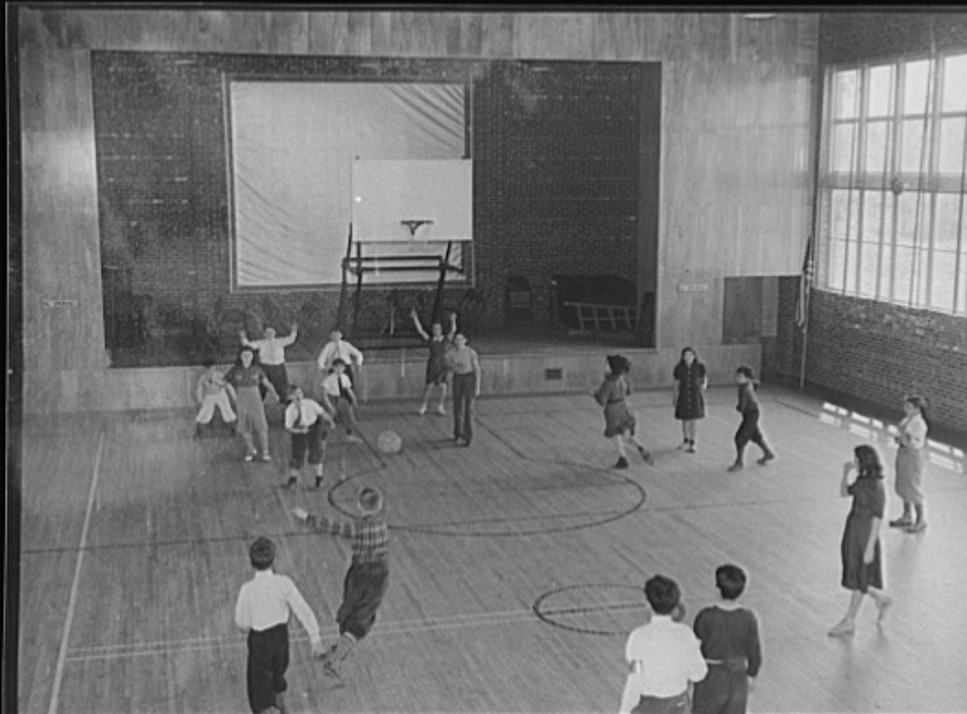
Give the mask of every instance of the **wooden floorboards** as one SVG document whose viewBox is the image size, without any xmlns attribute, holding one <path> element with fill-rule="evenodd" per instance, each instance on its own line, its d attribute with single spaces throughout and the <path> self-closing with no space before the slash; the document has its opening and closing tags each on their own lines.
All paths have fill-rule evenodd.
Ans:
<svg viewBox="0 0 967 714">
<path fill-rule="evenodd" d="M 865 604 L 854 637 L 834 640 L 825 633 L 845 612 L 849 594 L 839 586 L 838 546 L 850 501 L 838 497 L 839 469 L 858 442 L 874 440 L 888 464 L 891 514 L 899 508 L 892 490 L 892 457 L 884 426 L 792 392 L 764 389 L 763 427 L 781 457 L 773 465 L 727 474 L 736 422 L 732 389 L 713 390 L 694 456 L 677 451 L 680 434 L 665 391 L 633 395 L 640 435 L 654 450 L 657 464 L 647 468 L 634 453 L 627 472 L 609 469 L 616 456 L 603 434 L 603 415 L 587 394 L 480 400 L 476 434 L 470 449 L 452 445 L 450 417 L 415 416 L 413 403 L 366 404 L 360 413 L 366 445 L 350 445 L 335 436 L 327 452 L 325 490 L 311 491 L 309 473 L 295 492 L 283 489 L 287 442 L 279 426 L 272 430 L 273 463 L 243 463 L 241 442 L 226 436 L 192 440 L 192 415 L 180 411 L 78 416 L 29 423 L 24 430 L 18 681 L 21 712 L 73 714 L 127 712 L 245 712 L 245 643 L 231 623 L 237 588 L 251 576 L 246 545 L 259 534 L 278 543 L 277 570 L 293 577 L 331 639 L 348 555 L 347 542 L 308 533 L 290 515 L 294 505 L 330 515 L 349 513 L 362 483 L 382 488 L 392 531 L 390 587 L 376 627 L 346 665 L 347 687 L 328 691 L 297 622 L 293 621 L 288 707 L 293 712 L 615 712 L 624 678 L 623 649 L 626 633 L 647 616 L 641 585 L 654 572 L 677 578 L 691 617 L 714 598 L 714 567 L 727 561 L 742 564 L 752 578 L 744 602 L 759 613 L 766 659 L 749 708 L 755 712 L 951 712 L 967 710 L 967 610 L 964 606 L 967 487 L 963 453 L 935 448 L 926 478 L 929 529 L 919 536 L 884 531 L 888 589 L 897 602 L 884 626 L 876 627 L 874 607 Z M 406 443 L 400 455 L 382 455 L 370 446 L 385 428 L 398 432 Z"/>
</svg>

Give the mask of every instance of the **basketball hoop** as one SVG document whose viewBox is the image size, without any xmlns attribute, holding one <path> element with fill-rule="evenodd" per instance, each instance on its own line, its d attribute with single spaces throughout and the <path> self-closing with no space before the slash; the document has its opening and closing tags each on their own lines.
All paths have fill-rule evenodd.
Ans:
<svg viewBox="0 0 967 714">
<path fill-rule="evenodd" d="M 408 228 L 410 233 L 411 238 L 416 238 L 417 232 L 421 227 L 431 225 L 435 222 L 434 219 L 424 218 L 419 219 L 413 218 L 415 219 L 404 219 L 399 222 Z"/>
</svg>

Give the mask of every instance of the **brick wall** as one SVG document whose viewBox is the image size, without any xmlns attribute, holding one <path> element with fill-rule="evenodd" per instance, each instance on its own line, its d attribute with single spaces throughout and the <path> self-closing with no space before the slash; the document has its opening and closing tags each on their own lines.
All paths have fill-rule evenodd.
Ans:
<svg viewBox="0 0 967 714">
<path fill-rule="evenodd" d="M 198 333 L 227 311 L 245 311 L 262 319 L 318 326 L 318 341 L 335 321 L 339 296 L 338 285 L 306 290 L 232 292 L 228 181 L 222 79 L 224 73 L 280 78 L 361 79 L 464 82 L 472 86 L 471 139 L 475 168 L 473 284 L 447 290 L 447 305 L 458 308 L 469 296 L 479 307 L 478 331 L 502 325 L 507 276 L 526 275 L 535 289 L 536 319 L 549 320 L 549 290 L 553 274 L 616 274 L 635 282 L 637 267 L 638 144 L 641 85 L 639 63 L 542 62 L 538 63 L 336 57 L 290 57 L 124 52 L 92 52 L 95 130 L 107 346 L 118 348 L 137 339 L 121 317 L 130 315 L 132 302 L 150 298 L 151 319 L 166 332 Z M 392 288 L 364 289 L 363 330 L 380 329 Z M 147 353 L 141 364 L 185 363 L 198 358 L 197 350 L 181 350 L 169 359 Z M 419 288 L 395 291 L 408 299 L 426 300 Z"/>
<path fill-rule="evenodd" d="M 902 400 L 906 395 L 919 394 L 929 399 L 929 415 L 937 431 L 967 440 L 967 318 L 841 295 L 821 290 L 813 290 L 811 295 L 805 377 L 807 386 L 821 393 L 850 399 L 869 410 L 898 419 L 902 414 Z M 763 374 L 767 379 L 798 387 L 804 337 L 794 323 L 798 278 L 782 278 L 780 282 L 778 334 L 769 351 L 763 350 Z"/>
</svg>

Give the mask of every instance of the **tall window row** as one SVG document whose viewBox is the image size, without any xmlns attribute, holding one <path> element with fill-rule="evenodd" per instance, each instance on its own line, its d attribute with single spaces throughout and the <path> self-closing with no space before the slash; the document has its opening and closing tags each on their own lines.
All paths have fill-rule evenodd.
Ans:
<svg viewBox="0 0 967 714">
<path fill-rule="evenodd" d="M 967 53 L 946 53 L 927 59 L 919 58 L 828 69 L 826 77 L 819 200 L 818 287 L 837 292 L 950 313 L 967 314 L 967 73 Z"/>
</svg>

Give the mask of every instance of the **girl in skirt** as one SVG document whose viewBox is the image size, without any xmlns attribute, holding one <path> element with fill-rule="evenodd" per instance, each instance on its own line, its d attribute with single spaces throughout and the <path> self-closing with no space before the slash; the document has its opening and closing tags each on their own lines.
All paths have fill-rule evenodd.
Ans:
<svg viewBox="0 0 967 714">
<path fill-rule="evenodd" d="M 626 455 L 625 439 L 634 445 L 647 464 L 652 465 L 653 461 L 651 454 L 635 436 L 636 420 L 634 415 L 627 406 L 626 397 L 631 394 L 631 388 L 626 375 L 630 372 L 630 362 L 622 355 L 611 355 L 606 358 L 608 369 L 602 384 L 593 395 L 597 403 L 604 408 L 606 426 L 604 434 L 607 438 L 615 440 L 620 458 L 613 468 L 626 469 L 629 465 Z"/>
</svg>

